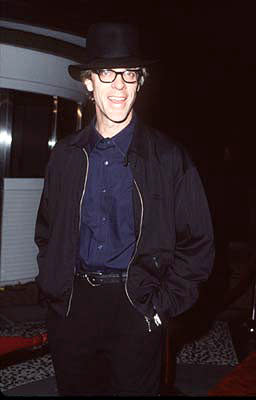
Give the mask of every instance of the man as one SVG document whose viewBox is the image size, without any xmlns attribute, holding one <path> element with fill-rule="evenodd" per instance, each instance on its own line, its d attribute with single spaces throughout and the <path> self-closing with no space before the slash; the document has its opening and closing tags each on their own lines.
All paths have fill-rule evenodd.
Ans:
<svg viewBox="0 0 256 400">
<path fill-rule="evenodd" d="M 213 264 L 214 250 L 211 220 L 204 191 L 197 171 L 184 149 L 159 132 L 146 126 L 133 111 L 133 105 L 147 75 L 146 67 L 154 61 L 141 58 L 138 35 L 132 25 L 116 23 L 100 23 L 92 26 L 88 32 L 85 60 L 83 64 L 69 66 L 69 73 L 74 79 L 82 80 L 95 106 L 96 116 L 87 128 L 60 141 L 53 150 L 47 168 L 44 187 L 37 218 L 35 239 L 39 249 L 38 260 L 39 274 L 36 280 L 43 296 L 49 307 L 47 322 L 49 343 L 60 395 L 87 395 L 98 394 L 100 382 L 92 384 L 92 365 L 96 355 L 100 352 L 106 356 L 109 364 L 104 364 L 104 373 L 110 373 L 109 386 L 103 394 L 118 395 L 159 395 L 160 376 L 164 337 L 167 323 L 173 317 L 190 308 L 197 300 L 199 284 L 207 279 Z M 98 364 L 94 375 L 101 368 Z"/>
</svg>

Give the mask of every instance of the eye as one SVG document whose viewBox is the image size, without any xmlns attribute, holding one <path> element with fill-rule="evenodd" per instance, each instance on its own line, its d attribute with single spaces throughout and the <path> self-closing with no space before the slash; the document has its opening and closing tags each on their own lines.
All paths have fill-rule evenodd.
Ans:
<svg viewBox="0 0 256 400">
<path fill-rule="evenodd" d="M 125 70 L 125 75 L 131 79 L 136 79 L 137 74 L 136 73 L 136 72 L 131 70 L 127 70 L 126 72 Z"/>
<path fill-rule="evenodd" d="M 106 77 L 111 76 L 113 72 L 110 70 L 104 69 L 106 70 L 101 70 L 100 72 L 101 76 Z"/>
</svg>

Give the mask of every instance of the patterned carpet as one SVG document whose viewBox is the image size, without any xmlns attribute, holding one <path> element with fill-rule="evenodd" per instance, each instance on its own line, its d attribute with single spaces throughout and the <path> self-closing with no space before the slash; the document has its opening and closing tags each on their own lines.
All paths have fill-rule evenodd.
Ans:
<svg viewBox="0 0 256 400">
<path fill-rule="evenodd" d="M 216 321 L 213 326 L 206 335 L 202 337 L 198 340 L 184 346 L 177 356 L 177 364 L 214 365 L 222 366 L 227 365 L 234 366 L 238 364 L 237 356 L 233 346 L 228 324 L 223 321 Z M 38 358 L 16 364 L 2 369 L 0 369 L 0 389 L 2 392 L 19 386 L 44 379 L 54 375 L 51 356 L 47 354 Z M 20 323 L 0 329 L 0 336 L 17 336 L 30 337 L 45 332 L 45 326 L 43 322 L 34 323 L 29 322 L 25 323 Z"/>
<path fill-rule="evenodd" d="M 189 364 L 204 365 L 220 365 L 218 366 L 227 365 L 234 366 L 238 364 L 238 360 L 232 341 L 229 329 L 228 323 L 224 321 L 215 321 L 212 328 L 209 330 L 208 334 L 202 337 L 198 340 L 196 340 L 189 344 L 184 345 L 184 346 L 177 356 L 177 363 Z"/>
</svg>

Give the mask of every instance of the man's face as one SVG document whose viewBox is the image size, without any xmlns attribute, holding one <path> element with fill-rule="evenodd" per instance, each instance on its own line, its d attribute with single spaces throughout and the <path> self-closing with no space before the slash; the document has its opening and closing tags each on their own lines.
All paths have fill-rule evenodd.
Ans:
<svg viewBox="0 0 256 400">
<path fill-rule="evenodd" d="M 117 123 L 126 122 L 128 124 L 132 116 L 132 109 L 136 98 L 137 92 L 139 89 L 139 85 L 138 81 L 132 83 L 128 83 L 124 81 L 121 74 L 116 75 L 116 77 L 114 81 L 110 83 L 102 82 L 97 73 L 92 73 L 91 78 L 85 81 L 86 86 L 89 91 L 93 91 L 93 96 L 95 101 L 96 115 L 99 122 L 107 122 L 106 119 Z M 121 72 L 126 71 L 126 68 L 115 68 L 111 71 Z M 108 70 L 103 70 L 103 73 L 108 74 Z"/>
</svg>

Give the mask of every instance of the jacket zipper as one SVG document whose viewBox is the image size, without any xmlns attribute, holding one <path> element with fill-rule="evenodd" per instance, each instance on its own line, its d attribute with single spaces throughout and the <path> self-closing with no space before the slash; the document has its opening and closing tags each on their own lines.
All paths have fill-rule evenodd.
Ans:
<svg viewBox="0 0 256 400">
<path fill-rule="evenodd" d="M 128 299 L 134 308 L 135 306 L 133 302 L 128 293 L 127 284 L 128 275 L 130 266 L 135 257 L 140 239 L 141 238 L 142 226 L 143 219 L 144 213 L 144 208 L 143 199 L 137 183 L 134 178 L 134 182 L 140 198 L 141 206 L 142 212 L 141 210 L 140 226 L 138 238 L 136 242 L 135 250 L 133 256 L 130 261 L 127 268 L 127 274 L 125 282 L 125 291 Z M 146 316 L 144 316 L 146 323 L 147 323 L 148 331 L 151 332 L 151 324 L 150 319 Z"/>
<path fill-rule="evenodd" d="M 85 179 L 83 189 L 82 195 L 80 200 L 79 213 L 79 230 L 80 232 L 81 222 L 81 209 L 84 196 L 87 182 L 89 165 L 89 158 L 87 153 L 85 149 L 84 148 L 82 149 L 86 157 L 87 163 L 87 167 Z M 76 266 L 74 266 L 74 273 L 73 277 L 72 286 L 71 292 L 68 304 L 68 308 L 67 310 L 66 317 L 68 316 L 70 311 L 72 299 L 73 298 L 74 282 L 74 278 L 76 270 Z"/>
<path fill-rule="evenodd" d="M 159 269 L 159 264 L 157 260 L 157 257 L 155 256 L 153 256 L 153 261 L 157 269 Z"/>
<path fill-rule="evenodd" d="M 146 316 L 143 317 L 145 318 L 148 328 L 148 332 L 151 332 L 151 323 L 150 319 Z"/>
</svg>

